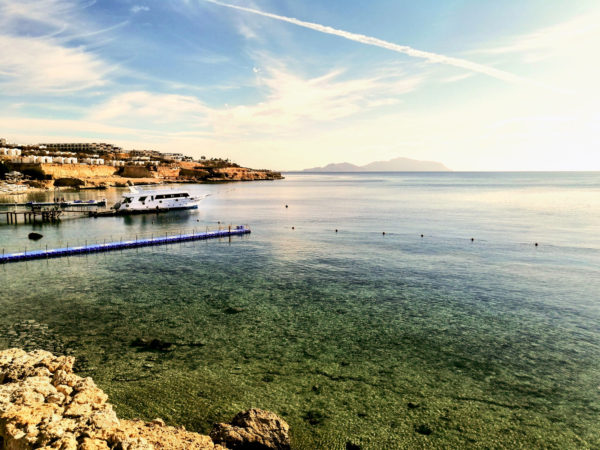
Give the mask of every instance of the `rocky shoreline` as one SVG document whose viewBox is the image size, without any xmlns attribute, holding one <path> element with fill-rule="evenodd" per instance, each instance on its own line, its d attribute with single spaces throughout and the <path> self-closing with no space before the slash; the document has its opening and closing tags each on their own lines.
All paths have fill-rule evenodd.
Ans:
<svg viewBox="0 0 600 450">
<path fill-rule="evenodd" d="M 290 448 L 289 427 L 286 422 L 271 412 L 253 409 L 240 413 L 228 424 L 215 424 L 209 436 L 166 425 L 160 418 L 150 422 L 118 419 L 105 393 L 97 387 L 91 378 L 83 378 L 73 373 L 74 358 L 70 356 L 57 356 L 42 350 L 27 352 L 20 349 L 0 350 L 0 450 L 55 449 L 74 449 L 88 450 L 111 449 L 129 450 L 156 449 L 212 449 L 216 450 L 233 449 L 270 449 L 285 450 Z"/>
<path fill-rule="evenodd" d="M 193 183 L 211 183 L 245 181 L 278 180 L 284 178 L 279 172 L 268 170 L 259 170 L 235 166 L 217 167 L 206 167 L 198 163 L 181 163 L 175 167 L 164 166 L 152 167 L 137 166 L 115 167 L 103 165 L 11 163 L 9 168 L 35 177 L 33 179 L 22 181 L 18 184 L 8 184 L 0 181 L 0 193 L 7 195 L 16 195 L 34 192 L 39 192 L 62 188 L 103 189 L 110 187 L 123 187 L 134 184 Z"/>
</svg>

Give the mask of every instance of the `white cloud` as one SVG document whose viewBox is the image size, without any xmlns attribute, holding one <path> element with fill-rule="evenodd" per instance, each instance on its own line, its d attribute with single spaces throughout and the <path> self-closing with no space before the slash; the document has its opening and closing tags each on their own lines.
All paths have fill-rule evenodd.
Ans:
<svg viewBox="0 0 600 450">
<path fill-rule="evenodd" d="M 135 5 L 134 6 L 130 8 L 130 11 L 135 14 L 141 12 L 146 12 L 150 10 L 149 6 Z"/>
<path fill-rule="evenodd" d="M 230 139 L 241 135 L 274 133 L 280 135 L 294 133 L 316 123 L 329 123 L 361 113 L 365 113 L 397 103 L 402 95 L 412 91 L 423 81 L 419 76 L 407 77 L 403 74 L 389 71 L 380 71 L 367 78 L 343 79 L 344 71 L 334 71 L 316 78 L 305 78 L 293 73 L 284 65 L 267 58 L 262 65 L 268 67 L 256 72 L 258 89 L 264 91 L 264 98 L 257 102 L 232 106 L 210 107 L 196 97 L 187 95 L 161 94 L 142 91 L 130 92 L 117 95 L 93 109 L 89 119 L 112 123 L 144 123 L 149 127 L 171 123 L 176 124 L 179 130 L 209 129 L 224 139 Z"/>
<path fill-rule="evenodd" d="M 116 95 L 93 110 L 89 116 L 89 120 L 104 122 L 116 122 L 123 123 L 123 121 L 143 123 L 150 128 L 155 124 L 176 123 L 181 126 L 193 122 L 197 127 L 210 110 L 203 103 L 195 97 L 175 94 L 162 94 L 143 91 L 136 91 Z"/>
<path fill-rule="evenodd" d="M 3 74 L 0 74 L 0 84 L 5 95 L 12 93 L 21 94 L 25 92 L 60 92 L 81 90 L 106 84 L 105 75 L 109 70 L 105 63 L 95 56 L 81 48 L 70 48 L 62 46 L 51 40 L 43 40 L 32 38 L 0 35 L 0 48 L 4 49 L 2 55 Z"/>
<path fill-rule="evenodd" d="M 263 134 L 267 133 L 284 134 L 295 133 L 307 126 L 317 123 L 330 123 L 362 113 L 370 112 L 377 108 L 398 101 L 398 97 L 414 90 L 422 81 L 420 77 L 404 77 L 402 73 L 392 75 L 384 73 L 375 74 L 368 78 L 342 79 L 343 71 L 334 71 L 320 77 L 305 79 L 291 72 L 285 67 L 271 65 L 265 70 L 265 75 L 258 74 L 259 88 L 266 90 L 266 97 L 263 101 L 253 104 L 212 110 L 209 119 L 218 134 L 254 133 Z"/>
<path fill-rule="evenodd" d="M 72 14 L 76 7 L 74 3 L 70 1 L 60 0 L 22 0 L 18 1 L 6 0 L 0 0 L 0 23 L 3 31 L 14 26 L 20 22 L 33 22 L 43 26 L 50 26 L 59 29 L 63 28 L 66 23 L 66 18 Z"/>
<path fill-rule="evenodd" d="M 2 50 L 0 86 L 5 94 L 17 93 L 52 93 L 83 90 L 107 84 L 106 76 L 113 68 L 99 57 L 84 46 L 70 44 L 75 39 L 82 39 L 90 30 L 88 25 L 79 18 L 81 5 L 68 0 L 24 0 L 17 2 L 6 0 L 0 0 L 0 46 Z M 25 35 L 21 30 L 29 30 Z"/>
</svg>

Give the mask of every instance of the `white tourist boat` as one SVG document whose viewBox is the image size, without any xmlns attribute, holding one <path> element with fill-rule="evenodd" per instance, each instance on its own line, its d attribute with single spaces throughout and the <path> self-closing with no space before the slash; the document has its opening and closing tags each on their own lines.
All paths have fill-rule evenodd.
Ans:
<svg viewBox="0 0 600 450">
<path fill-rule="evenodd" d="M 123 195 L 121 201 L 115 204 L 113 207 L 117 213 L 138 213 L 164 211 L 188 209 L 197 209 L 201 197 L 194 197 L 188 191 L 175 189 L 169 190 L 156 190 L 152 191 L 146 190 L 142 191 L 130 186 L 130 192 Z"/>
</svg>

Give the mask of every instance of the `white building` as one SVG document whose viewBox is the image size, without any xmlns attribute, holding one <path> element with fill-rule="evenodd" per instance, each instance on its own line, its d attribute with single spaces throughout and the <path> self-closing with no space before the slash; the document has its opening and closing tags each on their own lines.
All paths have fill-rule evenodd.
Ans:
<svg viewBox="0 0 600 450">
<path fill-rule="evenodd" d="M 53 159 L 51 156 L 39 156 L 37 160 L 37 163 L 50 164 L 52 163 Z"/>
<path fill-rule="evenodd" d="M 7 156 L 20 156 L 21 154 L 21 150 L 19 149 L 14 148 L 10 149 L 8 148 L 0 148 L 0 154 Z"/>
<path fill-rule="evenodd" d="M 75 158 L 59 156 L 60 157 L 53 157 L 53 161 L 54 163 L 63 164 L 77 164 L 77 158 Z"/>
<path fill-rule="evenodd" d="M 100 158 L 85 158 L 83 159 L 83 163 L 84 163 L 92 165 L 103 165 L 104 163 L 104 159 Z"/>
<path fill-rule="evenodd" d="M 22 158 L 23 163 L 37 163 L 39 157 L 35 155 L 32 155 Z"/>
<path fill-rule="evenodd" d="M 165 153 L 162 155 L 165 160 L 180 161 L 184 160 L 185 157 L 186 156 L 180 153 Z"/>
</svg>

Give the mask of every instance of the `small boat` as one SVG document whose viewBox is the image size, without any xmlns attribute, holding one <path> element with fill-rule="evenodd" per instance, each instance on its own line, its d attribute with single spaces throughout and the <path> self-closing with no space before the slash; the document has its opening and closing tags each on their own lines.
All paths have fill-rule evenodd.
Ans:
<svg viewBox="0 0 600 450">
<path fill-rule="evenodd" d="M 158 212 L 174 210 L 197 209 L 201 198 L 192 196 L 188 191 L 182 190 L 168 190 L 138 191 L 135 187 L 130 187 L 130 192 L 123 195 L 121 201 L 115 204 L 112 208 L 119 214 L 126 214 L 141 213 Z"/>
<path fill-rule="evenodd" d="M 62 207 L 71 207 L 94 206 L 106 206 L 106 200 L 104 199 L 102 200 L 89 200 L 85 201 L 81 200 L 77 200 L 65 202 L 61 202 L 60 205 Z"/>
</svg>

